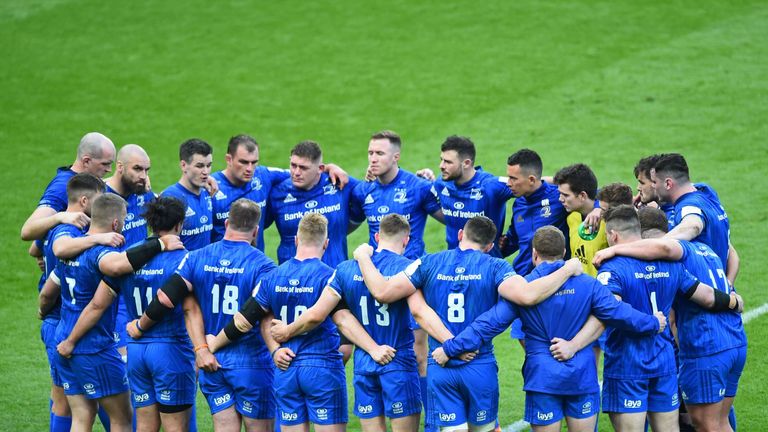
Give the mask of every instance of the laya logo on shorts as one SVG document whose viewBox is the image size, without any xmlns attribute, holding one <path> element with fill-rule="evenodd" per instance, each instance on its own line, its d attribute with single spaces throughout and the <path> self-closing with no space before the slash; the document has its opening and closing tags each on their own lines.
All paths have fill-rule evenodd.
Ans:
<svg viewBox="0 0 768 432">
<path fill-rule="evenodd" d="M 625 408 L 641 408 L 642 406 L 642 400 L 630 400 L 624 399 L 623 403 Z"/>
<path fill-rule="evenodd" d="M 328 410 L 324 408 L 319 408 L 317 409 L 316 410 L 316 415 L 317 413 L 318 420 L 327 420 L 328 418 Z"/>
<path fill-rule="evenodd" d="M 404 411 L 403 407 L 403 403 L 399 401 L 392 404 L 392 410 L 394 414 L 402 414 Z"/>
<path fill-rule="evenodd" d="M 146 393 L 142 394 L 134 394 L 134 401 L 137 403 L 145 402 L 149 400 L 149 395 Z"/>
<path fill-rule="evenodd" d="M 539 412 L 537 412 L 537 419 L 541 420 L 542 421 L 548 421 L 553 419 L 554 415 L 554 413 L 552 412 L 545 413 Z"/>
<path fill-rule="evenodd" d="M 476 421 L 480 422 L 481 421 L 485 421 L 487 418 L 487 411 L 485 410 L 481 410 L 476 413 Z"/>
<path fill-rule="evenodd" d="M 281 412 L 281 416 L 282 420 L 289 421 L 294 421 L 298 419 L 298 414 L 296 413 Z"/>
<path fill-rule="evenodd" d="M 232 396 L 228 393 L 225 394 L 214 398 L 213 401 L 216 406 L 219 406 L 230 401 Z"/>
<path fill-rule="evenodd" d="M 440 413 L 439 416 L 440 420 L 443 421 L 455 421 L 456 419 L 456 414 L 454 413 Z"/>
<path fill-rule="evenodd" d="M 371 404 L 363 406 L 364 405 L 358 405 L 358 407 L 357 408 L 359 413 L 364 414 L 368 414 L 372 412 L 373 410 L 373 408 Z"/>
</svg>

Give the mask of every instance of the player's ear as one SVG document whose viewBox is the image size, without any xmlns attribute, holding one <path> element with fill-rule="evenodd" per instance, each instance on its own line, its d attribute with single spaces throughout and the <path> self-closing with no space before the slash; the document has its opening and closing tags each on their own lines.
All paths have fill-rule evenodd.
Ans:
<svg viewBox="0 0 768 432">
<path fill-rule="evenodd" d="M 225 219 L 224 226 L 225 224 L 225 231 L 228 227 L 229 223 L 228 219 Z"/>
<path fill-rule="evenodd" d="M 323 250 L 326 250 L 329 244 L 329 240 L 330 239 L 326 238 L 323 245 Z"/>
<path fill-rule="evenodd" d="M 464 234 L 464 230 L 463 229 L 459 229 L 457 237 L 458 237 L 458 241 L 461 242 L 463 238 Z"/>
<path fill-rule="evenodd" d="M 403 241 L 403 247 L 407 247 L 408 244 L 410 240 L 410 236 L 408 235 L 406 235 Z"/>
<path fill-rule="evenodd" d="M 536 249 L 534 248 L 532 248 L 532 261 L 535 267 L 539 259 L 539 255 Z"/>
<path fill-rule="evenodd" d="M 376 232 L 374 235 L 374 239 L 377 244 L 380 243 L 380 236 L 379 232 Z"/>
<path fill-rule="evenodd" d="M 184 220 L 182 219 L 181 221 L 174 226 L 174 232 L 179 233 L 182 231 Z M 226 221 L 225 222 L 226 224 Z"/>
<path fill-rule="evenodd" d="M 299 241 L 298 234 L 294 239 L 294 243 L 297 248 L 299 245 Z"/>
<path fill-rule="evenodd" d="M 483 248 L 483 252 L 486 253 L 490 251 L 493 248 L 494 244 L 495 243 L 491 242 Z"/>
<path fill-rule="evenodd" d="M 259 229 L 258 224 L 253 231 L 252 235 L 254 240 L 255 239 L 258 237 Z"/>
<path fill-rule="evenodd" d="M 225 156 L 225 161 L 228 167 L 232 162 L 233 158 L 229 153 L 226 153 Z"/>
</svg>

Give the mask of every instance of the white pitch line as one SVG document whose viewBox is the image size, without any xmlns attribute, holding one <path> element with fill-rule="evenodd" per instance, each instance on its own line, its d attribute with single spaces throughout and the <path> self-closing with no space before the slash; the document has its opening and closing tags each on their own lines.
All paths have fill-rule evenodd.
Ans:
<svg viewBox="0 0 768 432">
<path fill-rule="evenodd" d="M 742 319 L 744 324 L 748 323 L 754 319 L 759 317 L 764 314 L 768 313 L 768 303 L 765 303 L 760 306 L 756 308 L 750 310 L 742 314 Z M 529 423 L 521 419 L 503 429 L 503 432 L 520 432 L 528 430 L 530 427 Z"/>
</svg>

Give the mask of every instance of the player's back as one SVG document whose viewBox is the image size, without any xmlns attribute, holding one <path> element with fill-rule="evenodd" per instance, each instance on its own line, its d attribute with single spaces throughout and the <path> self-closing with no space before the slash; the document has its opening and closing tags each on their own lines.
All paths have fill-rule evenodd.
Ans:
<svg viewBox="0 0 768 432">
<path fill-rule="evenodd" d="M 186 206 L 185 218 L 180 237 L 186 249 L 191 251 L 199 249 L 208 245 L 211 243 L 211 232 L 213 228 L 212 203 L 211 198 L 208 192 L 205 188 L 201 188 L 199 195 L 196 195 L 177 182 L 164 190 L 161 195 L 175 197 L 181 200 Z"/>
<path fill-rule="evenodd" d="M 458 248 L 424 256 L 410 265 L 406 270 L 406 274 L 415 286 L 422 289 L 426 302 L 438 315 L 446 327 L 455 335 L 459 333 L 481 314 L 493 307 L 498 298 L 498 287 L 506 278 L 516 275 L 511 265 L 502 259 L 495 258 L 479 250 Z M 481 347 L 478 355 L 473 362 L 485 362 L 494 361 L 492 342 L 488 342 Z M 441 345 L 431 337 L 429 338 L 430 352 Z"/>
<path fill-rule="evenodd" d="M 680 263 L 664 261 L 645 261 L 627 257 L 619 256 L 607 261 L 601 266 L 597 279 L 613 293 L 620 296 L 635 309 L 646 314 L 652 314 L 659 311 L 668 316 L 677 293 L 684 293 L 699 282 Z M 675 373 L 675 366 L 672 335 L 667 327 L 662 334 L 652 336 L 639 336 L 612 328 L 607 328 L 604 375 L 608 377 L 622 379 L 643 379 Z"/>
<path fill-rule="evenodd" d="M 410 311 L 405 298 L 390 304 L 381 304 L 371 296 L 364 282 L 359 266 L 355 260 L 348 260 L 338 266 L 328 286 L 340 293 L 349 308 L 371 337 L 379 344 L 385 344 L 397 349 L 397 354 L 393 361 L 382 367 L 373 360 L 368 353 L 360 349 L 356 349 L 354 360 L 355 372 L 359 374 L 368 374 L 399 370 L 414 370 L 416 366 L 416 358 L 413 350 L 414 338 L 410 325 Z M 402 271 L 413 261 L 387 250 L 381 250 L 372 256 L 373 263 L 383 276 L 388 278 Z"/>
<path fill-rule="evenodd" d="M 198 250 L 190 252 L 179 266 L 177 273 L 193 285 L 193 291 L 201 309 L 206 334 L 217 334 L 223 329 L 250 297 L 260 278 L 274 270 L 276 265 L 260 251 L 244 241 L 233 241 L 225 239 Z M 269 367 L 271 360 L 257 325 L 255 328 L 238 341 L 218 351 L 216 357 L 224 368 L 248 367 Z"/>
<path fill-rule="evenodd" d="M 69 260 L 59 261 L 56 271 L 61 283 L 61 318 L 56 330 L 56 338 L 57 342 L 64 340 L 70 333 L 74 327 L 81 313 L 93 298 L 99 284 L 104 277 L 99 268 L 99 261 L 107 254 L 117 252 L 115 248 L 98 245 L 86 250 L 79 255 Z M 98 352 L 115 343 L 114 336 L 117 302 L 113 302 L 94 326 L 80 339 L 73 352 L 75 354 L 86 354 Z"/>
<path fill-rule="evenodd" d="M 720 258 L 724 267 L 726 266 L 730 241 L 730 227 L 728 217 L 716 194 L 708 189 L 701 191 L 697 189 L 682 196 L 675 202 L 674 207 L 675 224 L 678 225 L 688 215 L 697 215 L 704 220 L 704 227 L 701 233 L 692 240 L 708 245 Z"/>
<path fill-rule="evenodd" d="M 674 306 L 678 331 L 678 338 L 680 346 L 680 358 L 693 358 L 706 356 L 737 347 L 744 346 L 747 342 L 742 320 L 741 314 L 733 311 L 714 313 L 704 309 L 691 301 L 678 295 Z M 684 251 L 682 262 L 685 267 L 693 276 L 719 290 L 728 294 L 731 290 L 721 260 L 710 247 L 702 243 L 696 242 L 680 241 Z"/>
<path fill-rule="evenodd" d="M 38 203 L 38 207 L 48 207 L 57 212 L 65 211 L 68 205 L 67 192 L 67 184 L 70 179 L 77 174 L 69 167 L 59 167 L 56 174 L 46 187 Z"/>
<path fill-rule="evenodd" d="M 73 225 L 67 224 L 60 224 L 49 230 L 45 238 L 42 242 L 43 248 L 42 248 L 44 264 L 44 271 L 38 289 L 41 290 L 46 280 L 52 271 L 57 267 L 59 260 L 53 252 L 53 245 L 57 239 L 65 237 L 70 237 L 74 238 L 81 237 L 85 234 L 81 229 Z M 60 297 L 55 306 L 44 319 L 54 324 L 58 321 L 60 314 Z"/>
<path fill-rule="evenodd" d="M 264 307 L 272 311 L 277 318 L 289 325 L 317 301 L 333 273 L 333 269 L 316 258 L 301 260 L 291 258 L 262 280 L 257 290 L 256 301 Z M 341 355 L 338 351 L 340 340 L 338 332 L 330 317 L 326 317 L 324 321 L 314 329 L 304 334 L 296 336 L 282 345 L 291 349 L 296 355 L 290 366 L 302 366 L 341 367 Z"/>
<path fill-rule="evenodd" d="M 164 252 L 157 255 L 141 268 L 117 280 L 122 298 L 131 319 L 137 319 L 142 315 L 155 296 L 157 292 L 174 273 L 187 253 L 184 249 Z M 145 343 L 161 341 L 182 341 L 186 342 L 189 340 L 184 321 L 184 315 L 181 305 L 177 305 L 169 315 L 146 331 L 140 339 L 133 340 L 134 343 Z"/>
</svg>

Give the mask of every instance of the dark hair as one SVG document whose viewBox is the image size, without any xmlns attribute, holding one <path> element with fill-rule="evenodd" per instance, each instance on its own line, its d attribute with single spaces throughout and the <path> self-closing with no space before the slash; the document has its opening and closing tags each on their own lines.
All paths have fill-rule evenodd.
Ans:
<svg viewBox="0 0 768 432">
<path fill-rule="evenodd" d="M 605 186 L 600 189 L 597 194 L 597 198 L 599 201 L 603 201 L 607 203 L 609 207 L 614 207 L 620 205 L 631 205 L 633 200 L 633 196 L 631 187 L 625 184 L 616 182 L 618 183 L 612 183 Z"/>
<path fill-rule="evenodd" d="M 476 150 L 474 144 L 469 137 L 465 137 L 454 135 L 447 137 L 441 146 L 441 152 L 449 151 L 452 150 L 457 152 L 460 160 L 469 159 L 474 163 L 476 155 Z"/>
<path fill-rule="evenodd" d="M 258 148 L 258 144 L 254 138 L 248 135 L 244 134 L 240 134 L 230 138 L 227 149 L 227 154 L 234 156 L 237 151 L 238 147 L 243 146 L 248 153 L 253 152 Z"/>
<path fill-rule="evenodd" d="M 386 139 L 393 145 L 400 149 L 402 142 L 400 136 L 396 132 L 389 130 L 383 130 L 373 134 L 370 139 Z"/>
<path fill-rule="evenodd" d="M 543 164 L 541 158 L 535 151 L 528 149 L 522 149 L 509 156 L 506 164 L 509 166 L 519 165 L 523 171 L 529 174 L 534 174 L 537 178 L 541 177 L 543 170 Z"/>
<path fill-rule="evenodd" d="M 291 150 L 291 156 L 296 156 L 308 159 L 314 163 L 319 163 L 322 159 L 322 151 L 318 143 L 310 140 L 306 140 L 299 143 Z"/>
<path fill-rule="evenodd" d="M 75 175 L 68 180 L 67 185 L 67 198 L 69 203 L 75 203 L 83 196 L 91 198 L 98 193 L 104 193 L 106 188 L 105 184 L 101 179 L 94 175 L 86 172 L 82 172 Z"/>
<path fill-rule="evenodd" d="M 542 258 L 549 259 L 560 259 L 564 256 L 565 250 L 565 238 L 562 232 L 558 228 L 548 225 L 539 228 L 535 233 L 533 239 L 533 247 Z"/>
<path fill-rule="evenodd" d="M 577 195 L 584 191 L 590 200 L 594 200 L 597 192 L 597 178 L 591 169 L 586 164 L 578 163 L 563 168 L 556 173 L 553 180 L 555 184 L 559 185 L 564 184 L 568 184 L 572 192 Z"/>
<path fill-rule="evenodd" d="M 379 225 L 379 235 L 389 238 L 401 235 L 408 235 L 410 232 L 410 225 L 407 219 L 403 215 L 392 213 L 383 217 Z"/>
<path fill-rule="evenodd" d="M 188 163 L 190 162 L 195 154 L 199 154 L 203 156 L 207 156 L 213 153 L 212 147 L 206 142 L 200 139 L 192 138 L 182 143 L 180 147 L 179 153 L 180 159 Z"/>
<path fill-rule="evenodd" d="M 497 230 L 492 220 L 484 216 L 475 216 L 467 221 L 463 229 L 465 237 L 469 240 L 483 246 L 493 243 L 496 237 Z"/>
<path fill-rule="evenodd" d="M 654 229 L 664 233 L 668 232 L 669 227 L 666 214 L 661 209 L 653 207 L 643 207 L 637 211 L 641 230 L 643 232 Z"/>
<path fill-rule="evenodd" d="M 157 233 L 169 231 L 185 219 L 186 206 L 182 201 L 177 198 L 169 196 L 161 196 L 154 199 L 147 204 L 143 216 L 146 220 L 152 232 Z"/>
<path fill-rule="evenodd" d="M 639 177 L 641 173 L 647 178 L 650 179 L 650 173 L 651 169 L 655 167 L 655 165 L 658 160 L 662 155 L 660 154 L 656 154 L 640 159 L 636 165 L 633 170 L 635 178 Z"/>
<path fill-rule="evenodd" d="M 639 235 L 641 233 L 640 224 L 637 213 L 634 207 L 630 205 L 621 205 L 619 206 L 610 208 L 604 213 L 604 217 L 606 225 L 606 231 L 614 230 L 624 233 L 630 233 Z"/>
<path fill-rule="evenodd" d="M 261 210 L 258 204 L 251 200 L 244 198 L 240 198 L 232 203 L 229 210 L 228 227 L 236 231 L 245 232 L 254 230 L 258 225 L 261 215 Z"/>
<path fill-rule="evenodd" d="M 672 178 L 678 182 L 685 182 L 689 181 L 689 170 L 685 159 L 681 154 L 675 153 L 671 153 L 660 156 L 654 167 L 658 177 L 666 178 L 667 177 Z"/>
<path fill-rule="evenodd" d="M 105 193 L 96 198 L 92 204 L 91 215 L 91 224 L 103 227 L 110 223 L 114 219 L 119 218 L 126 210 L 127 204 L 125 200 L 117 194 L 109 193 Z"/>
</svg>

